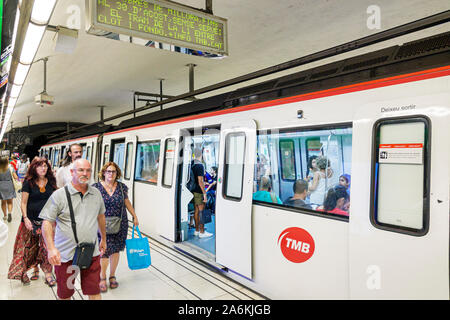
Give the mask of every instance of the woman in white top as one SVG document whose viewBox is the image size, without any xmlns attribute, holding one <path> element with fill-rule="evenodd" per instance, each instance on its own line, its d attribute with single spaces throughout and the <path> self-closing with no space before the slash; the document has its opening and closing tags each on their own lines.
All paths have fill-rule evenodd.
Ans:
<svg viewBox="0 0 450 320">
<path fill-rule="evenodd" d="M 309 183 L 310 199 L 310 203 L 313 205 L 319 205 L 319 206 L 323 204 L 326 192 L 326 174 L 325 172 L 327 167 L 327 163 L 328 159 L 325 157 L 321 156 L 316 159 L 316 165 L 318 170 L 314 172 L 313 180 Z"/>
</svg>

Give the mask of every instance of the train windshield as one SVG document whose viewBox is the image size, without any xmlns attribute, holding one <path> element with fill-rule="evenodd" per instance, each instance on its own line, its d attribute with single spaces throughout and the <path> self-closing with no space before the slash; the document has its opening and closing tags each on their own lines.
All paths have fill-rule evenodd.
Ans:
<svg viewBox="0 0 450 320">
<path fill-rule="evenodd" d="M 351 164 L 352 138 L 352 128 L 339 126 L 335 128 L 304 130 L 304 129 L 282 131 L 278 130 L 261 131 L 258 133 L 257 162 L 255 166 L 255 175 L 253 200 L 288 207 L 312 210 L 317 212 L 348 217 L 350 210 Z"/>
</svg>

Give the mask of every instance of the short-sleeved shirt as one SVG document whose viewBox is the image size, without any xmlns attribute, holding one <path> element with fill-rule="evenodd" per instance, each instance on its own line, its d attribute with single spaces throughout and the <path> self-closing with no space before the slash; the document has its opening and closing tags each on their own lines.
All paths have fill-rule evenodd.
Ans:
<svg viewBox="0 0 450 320">
<path fill-rule="evenodd" d="M 203 193 L 203 192 L 198 182 L 198 177 L 202 177 L 203 180 L 204 174 L 204 168 L 203 164 L 199 161 L 198 160 L 194 160 L 192 167 L 193 175 L 194 173 L 195 183 L 195 187 L 193 191 L 193 192 L 198 193 Z"/>
<path fill-rule="evenodd" d="M 26 174 L 29 166 L 31 164 L 27 161 L 28 162 L 24 162 L 20 161 L 17 166 L 17 172 L 22 175 L 22 176 Z"/>
<path fill-rule="evenodd" d="M 80 243 L 86 242 L 95 243 L 95 248 L 93 256 L 97 256 L 100 254 L 97 235 L 98 227 L 98 215 L 105 213 L 106 209 L 100 191 L 94 187 L 88 186 L 87 192 L 83 195 L 73 187 L 72 183 L 68 183 L 68 188 L 71 199 L 75 217 L 77 236 Z M 70 213 L 65 191 L 63 187 L 54 192 L 45 205 L 39 216 L 41 219 L 56 222 L 55 239 L 55 247 L 59 250 L 61 257 L 61 262 L 67 262 L 72 260 L 75 252 L 76 244 L 71 224 Z"/>
<path fill-rule="evenodd" d="M 267 191 L 262 190 L 255 192 L 253 195 L 253 200 L 261 201 L 270 203 L 274 203 L 274 201 L 272 199 L 271 193 Z M 276 199 L 276 203 L 281 204 L 282 204 L 282 202 L 280 198 L 277 195 L 273 194 L 274 198 Z"/>
<path fill-rule="evenodd" d="M 17 171 L 17 160 L 14 160 L 9 163 L 13 166 L 14 171 Z"/>
<path fill-rule="evenodd" d="M 43 193 L 41 192 L 39 187 L 35 184 L 32 187 L 30 181 L 24 180 L 22 188 L 22 192 L 25 192 L 29 194 L 27 205 L 27 217 L 31 220 L 39 221 L 43 220 L 39 218 L 39 214 L 49 198 L 55 190 L 48 182 L 45 186 L 45 192 Z"/>
</svg>

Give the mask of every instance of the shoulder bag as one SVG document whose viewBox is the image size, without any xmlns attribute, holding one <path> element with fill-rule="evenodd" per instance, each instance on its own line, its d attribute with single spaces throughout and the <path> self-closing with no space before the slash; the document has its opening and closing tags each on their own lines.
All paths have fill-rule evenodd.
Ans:
<svg viewBox="0 0 450 320">
<path fill-rule="evenodd" d="M 123 188 L 120 182 L 118 182 L 118 187 L 120 186 L 123 201 L 122 203 L 121 212 L 120 216 L 115 216 L 105 217 L 106 223 L 106 233 L 107 235 L 112 234 L 117 234 L 120 230 L 122 219 L 124 203 L 125 199 L 124 198 Z"/>
<path fill-rule="evenodd" d="M 15 191 L 17 192 L 22 189 L 22 183 L 14 178 L 13 173 L 12 175 L 13 170 L 10 166 L 9 170 L 10 168 L 11 180 L 12 180 Z"/>
<path fill-rule="evenodd" d="M 67 186 L 64 187 L 69 207 L 72 228 L 77 245 L 73 259 L 72 265 L 77 265 L 81 269 L 87 269 L 90 267 L 95 247 L 95 243 L 86 243 L 88 242 L 79 243 L 78 240 L 76 230 L 76 224 L 72 204 L 70 195 Z"/>
</svg>

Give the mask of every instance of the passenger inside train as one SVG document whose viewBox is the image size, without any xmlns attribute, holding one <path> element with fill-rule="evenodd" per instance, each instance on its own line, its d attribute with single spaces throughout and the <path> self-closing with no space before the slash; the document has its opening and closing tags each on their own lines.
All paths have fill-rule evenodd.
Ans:
<svg viewBox="0 0 450 320">
<path fill-rule="evenodd" d="M 262 131 L 258 134 L 257 147 L 257 162 L 255 166 L 254 191 L 253 200 L 257 202 L 270 203 L 281 206 L 311 210 L 318 213 L 345 216 L 349 216 L 350 202 L 350 177 L 351 167 L 352 127 L 338 127 L 325 130 L 291 130 L 284 132 L 282 130 Z"/>
<path fill-rule="evenodd" d="M 201 164 L 203 169 L 203 186 L 206 197 L 206 202 L 201 206 L 202 212 L 201 217 L 195 218 L 196 214 L 195 196 L 190 200 L 187 206 L 189 224 L 185 241 L 194 246 L 211 254 L 215 254 L 215 216 L 216 196 L 219 142 L 219 133 L 212 130 L 205 130 L 202 135 L 194 135 L 186 138 L 184 146 L 187 155 L 184 159 L 183 164 L 185 174 L 189 176 L 182 178 L 186 183 L 189 179 L 190 168 L 196 163 Z M 195 150 L 201 152 L 201 156 L 195 157 Z M 182 192 L 196 194 L 184 188 Z M 186 210 L 181 203 L 181 211 Z M 185 198 L 182 194 L 180 198 Z"/>
</svg>

